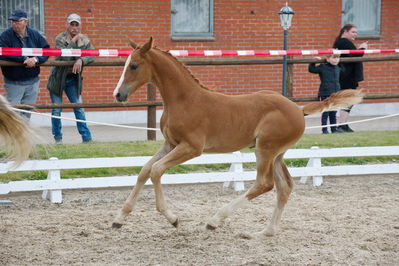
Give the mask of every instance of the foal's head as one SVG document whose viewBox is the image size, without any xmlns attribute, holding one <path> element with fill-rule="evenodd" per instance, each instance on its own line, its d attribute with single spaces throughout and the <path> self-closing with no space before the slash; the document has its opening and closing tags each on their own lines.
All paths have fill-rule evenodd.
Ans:
<svg viewBox="0 0 399 266">
<path fill-rule="evenodd" d="M 127 100 L 128 96 L 146 83 L 150 81 L 151 77 L 151 72 L 148 64 L 145 58 L 147 52 L 152 48 L 153 44 L 153 40 L 151 37 L 148 42 L 141 47 L 140 48 L 137 44 L 130 40 L 130 44 L 135 50 L 131 53 L 126 61 L 123 72 L 117 85 L 113 93 L 113 95 L 117 101 L 121 102 Z"/>
</svg>

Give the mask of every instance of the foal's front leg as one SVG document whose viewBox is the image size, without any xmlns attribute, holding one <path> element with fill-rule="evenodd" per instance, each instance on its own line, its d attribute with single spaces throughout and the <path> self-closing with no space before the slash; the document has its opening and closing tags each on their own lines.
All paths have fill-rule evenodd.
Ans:
<svg viewBox="0 0 399 266">
<path fill-rule="evenodd" d="M 138 176 L 137 181 L 135 186 L 128 197 L 123 206 L 118 213 L 111 227 L 117 228 L 121 227 L 128 214 L 132 211 L 134 207 L 137 202 L 139 194 L 145 184 L 149 178 L 151 169 L 154 163 L 162 158 L 170 152 L 173 148 L 169 143 L 165 142 L 158 152 L 146 163 L 141 170 Z"/>
<path fill-rule="evenodd" d="M 169 222 L 176 228 L 179 224 L 179 220 L 177 216 L 170 210 L 164 198 L 164 194 L 162 188 L 160 180 L 165 171 L 170 168 L 186 161 L 200 155 L 202 150 L 194 148 L 191 144 L 185 143 L 180 143 L 168 154 L 157 162 L 153 164 L 152 169 L 150 174 L 151 180 L 154 186 L 156 198 L 156 207 L 159 212 L 164 215 Z"/>
</svg>

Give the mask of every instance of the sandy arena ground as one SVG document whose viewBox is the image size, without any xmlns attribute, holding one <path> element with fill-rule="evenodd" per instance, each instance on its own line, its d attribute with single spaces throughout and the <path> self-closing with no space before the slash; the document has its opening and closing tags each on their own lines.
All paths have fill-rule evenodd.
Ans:
<svg viewBox="0 0 399 266">
<path fill-rule="evenodd" d="M 41 199 L 41 193 L 16 193 L 0 198 L 12 200 L 15 206 L 0 206 L 0 265 L 169 265 L 399 265 L 399 175 L 385 176 L 331 177 L 325 178 L 325 184 L 319 188 L 301 184 L 295 178 L 296 187 L 284 212 L 280 230 L 275 237 L 249 238 L 247 233 L 253 233 L 264 229 L 270 218 L 275 201 L 274 191 L 257 198 L 245 208 L 241 209 L 227 219 L 223 226 L 215 231 L 204 230 L 207 219 L 220 207 L 243 193 L 221 188 L 223 184 L 174 185 L 164 186 L 167 197 L 176 214 L 180 215 L 181 223 L 179 229 L 175 229 L 155 210 L 152 186 L 145 187 L 134 214 L 130 215 L 125 226 L 118 230 L 109 228 L 115 214 L 129 193 L 129 188 L 94 190 L 75 190 L 63 191 L 64 203 L 57 205 Z"/>
</svg>

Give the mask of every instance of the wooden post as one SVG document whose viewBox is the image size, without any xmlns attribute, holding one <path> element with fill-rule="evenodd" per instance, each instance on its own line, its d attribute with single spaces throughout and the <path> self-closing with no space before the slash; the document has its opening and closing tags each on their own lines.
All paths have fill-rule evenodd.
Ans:
<svg viewBox="0 0 399 266">
<path fill-rule="evenodd" d="M 293 97 L 293 70 L 294 64 L 290 63 L 287 63 L 287 70 L 286 87 L 286 91 L 287 97 Z M 293 55 L 288 55 L 287 57 L 287 61 L 293 59 Z"/>
<path fill-rule="evenodd" d="M 152 106 L 148 106 L 147 109 L 147 127 L 150 128 L 156 128 L 156 106 L 154 105 Z M 156 99 L 156 88 L 153 84 L 149 83 L 147 86 L 147 101 L 155 101 Z M 156 131 L 152 130 L 147 130 L 147 140 L 156 140 Z"/>
<path fill-rule="evenodd" d="M 62 203 L 62 190 L 57 190 L 59 189 L 55 190 L 44 190 L 42 193 L 42 198 L 50 200 L 51 203 Z M 48 171 L 47 180 L 50 180 L 54 182 L 55 183 L 59 183 L 61 180 L 60 170 L 58 169 L 56 170 L 50 170 Z M 52 157 L 48 160 L 52 161 L 56 161 L 59 159 L 55 157 Z"/>
<path fill-rule="evenodd" d="M 239 173 L 243 173 L 243 163 L 241 162 L 237 162 L 239 163 L 233 163 L 230 165 L 229 172 Z M 232 181 L 232 186 L 233 186 L 235 191 L 241 191 L 245 189 L 244 182 L 242 181 Z M 230 181 L 225 181 L 223 185 L 224 188 L 226 188 L 230 187 L 231 183 Z M 236 151 L 238 152 L 233 152 L 233 154 L 238 155 L 236 156 L 242 157 L 242 155 L 240 151 Z"/>
</svg>

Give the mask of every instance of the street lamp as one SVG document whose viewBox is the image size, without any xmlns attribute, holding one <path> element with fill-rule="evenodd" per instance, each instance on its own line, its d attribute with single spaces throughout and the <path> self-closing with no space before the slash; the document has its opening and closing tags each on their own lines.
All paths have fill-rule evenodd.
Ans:
<svg viewBox="0 0 399 266">
<path fill-rule="evenodd" d="M 289 7 L 287 1 L 285 6 L 280 10 L 279 14 L 281 22 L 281 26 L 283 27 L 284 31 L 284 50 L 288 50 L 288 29 L 291 25 L 291 23 L 294 13 L 293 9 Z M 283 84 L 283 89 L 282 93 L 285 97 L 287 93 L 286 83 L 287 75 L 287 57 L 285 54 L 283 57 Z"/>
</svg>

